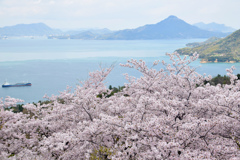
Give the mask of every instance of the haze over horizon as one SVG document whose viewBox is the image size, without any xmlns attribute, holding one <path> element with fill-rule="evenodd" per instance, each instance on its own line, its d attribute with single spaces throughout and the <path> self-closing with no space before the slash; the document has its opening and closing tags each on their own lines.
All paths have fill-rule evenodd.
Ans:
<svg viewBox="0 0 240 160">
<path fill-rule="evenodd" d="M 214 22 L 238 29 L 240 28 L 240 23 L 237 19 L 240 12 L 239 8 L 240 4 L 240 0 L 228 0 L 230 1 L 222 0 L 194 0 L 196 1 L 188 0 L 167 0 L 169 1 L 161 0 L 133 0 L 129 1 L 123 0 L 114 0 L 116 1 L 104 0 L 100 1 L 94 0 L 37 0 L 0 0 L 0 19 L 1 17 L 0 27 L 9 26 L 19 24 L 26 24 L 42 22 L 53 28 L 66 29 L 91 28 L 107 28 L 112 30 L 129 29 L 135 28 L 147 24 L 154 24 L 159 22 L 171 15 L 174 15 L 190 24 L 201 22 L 208 23 Z"/>
</svg>

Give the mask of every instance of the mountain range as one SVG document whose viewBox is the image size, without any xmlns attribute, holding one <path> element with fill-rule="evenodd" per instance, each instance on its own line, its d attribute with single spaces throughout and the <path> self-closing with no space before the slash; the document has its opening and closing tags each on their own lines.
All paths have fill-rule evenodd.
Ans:
<svg viewBox="0 0 240 160">
<path fill-rule="evenodd" d="M 127 40 L 156 39 L 171 39 L 198 38 L 208 38 L 214 36 L 219 37 L 223 37 L 227 35 L 226 33 L 219 32 L 215 32 L 203 30 L 195 26 L 191 25 L 180 19 L 175 16 L 169 16 L 169 17 L 160 22 L 155 24 L 151 24 L 139 27 L 135 29 L 127 29 L 119 31 L 114 32 L 114 33 L 102 35 L 97 37 L 97 39 L 118 40 Z"/>
<path fill-rule="evenodd" d="M 215 62 L 240 62 L 240 30 L 237 30 L 230 35 L 224 38 L 219 39 L 215 39 L 213 42 L 209 41 L 200 45 L 193 47 L 187 47 L 176 50 L 176 52 L 177 52 L 182 55 L 191 55 L 196 52 L 199 54 L 199 58 L 203 59 L 201 61 L 202 63 Z"/>
<path fill-rule="evenodd" d="M 80 31 L 73 31 L 63 32 L 57 29 L 53 29 L 42 23 L 26 24 L 21 24 L 13 26 L 6 27 L 0 28 L 0 36 L 48 36 L 51 40 L 52 38 L 63 39 L 77 39 L 100 40 L 141 40 L 164 39 L 175 39 L 198 38 L 207 38 L 215 36 L 216 37 L 224 37 L 230 34 L 229 32 L 227 33 L 211 31 L 204 30 L 197 27 L 193 25 L 189 24 L 175 16 L 169 16 L 169 17 L 155 24 L 149 24 L 133 29 L 127 29 L 116 31 L 111 31 L 107 29 L 90 30 Z"/>
</svg>

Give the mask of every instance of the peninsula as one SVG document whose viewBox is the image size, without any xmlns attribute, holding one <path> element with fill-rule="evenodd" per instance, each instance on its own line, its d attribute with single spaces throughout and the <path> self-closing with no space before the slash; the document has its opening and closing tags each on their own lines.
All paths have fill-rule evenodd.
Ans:
<svg viewBox="0 0 240 160">
<path fill-rule="evenodd" d="M 199 58 L 202 58 L 201 63 L 222 62 L 229 63 L 240 62 L 240 29 L 227 36 L 226 38 L 216 39 L 213 42 L 209 41 L 209 43 L 198 43 L 201 45 L 197 45 L 194 47 L 187 47 L 176 50 L 180 55 L 191 55 L 196 52 L 199 54 Z"/>
</svg>

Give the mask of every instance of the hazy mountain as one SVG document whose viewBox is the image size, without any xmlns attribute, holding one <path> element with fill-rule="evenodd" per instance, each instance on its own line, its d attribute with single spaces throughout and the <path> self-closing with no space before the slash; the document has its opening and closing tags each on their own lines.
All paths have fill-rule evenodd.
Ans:
<svg viewBox="0 0 240 160">
<path fill-rule="evenodd" d="M 202 58 L 202 62 L 228 62 L 233 61 L 240 62 L 240 30 L 237 30 L 230 35 L 225 38 L 209 43 L 206 43 L 202 45 L 196 47 L 190 48 L 191 47 L 187 47 L 180 49 L 176 50 L 179 54 L 186 55 L 190 55 L 195 52 L 197 52 L 198 53 L 200 58 Z"/>
<path fill-rule="evenodd" d="M 0 35 L 3 36 L 39 36 L 52 35 L 61 34 L 62 32 L 62 31 L 55 29 L 53 29 L 49 27 L 43 23 L 34 23 L 32 24 L 20 24 L 12 26 L 8 26 L 1 28 L 0 29 Z"/>
<path fill-rule="evenodd" d="M 73 39 L 83 39 L 104 40 L 140 40 L 163 39 L 174 39 L 195 38 L 199 38 L 220 37 L 224 37 L 228 35 L 229 33 L 216 32 L 203 30 L 195 26 L 191 25 L 180 19 L 175 16 L 169 16 L 169 17 L 158 23 L 154 24 L 150 24 L 133 29 L 127 29 L 113 32 L 107 29 L 97 30 L 74 31 L 70 31 L 60 36 L 51 36 L 48 38 Z"/>
<path fill-rule="evenodd" d="M 114 32 L 106 28 L 102 28 L 104 29 L 83 29 L 79 30 L 81 29 L 77 30 L 72 30 L 64 32 L 66 34 L 71 35 L 75 35 L 80 34 L 86 32 L 91 32 L 93 34 L 100 34 L 98 35 L 102 34 L 106 34 Z"/>
<path fill-rule="evenodd" d="M 89 31 L 85 31 L 87 32 L 83 32 L 75 35 L 71 35 L 70 38 L 73 39 L 79 39 L 80 36 L 81 38 L 82 39 L 89 40 L 94 39 L 95 39 L 95 38 L 97 35 Z"/>
<path fill-rule="evenodd" d="M 97 39 L 110 39 L 108 40 L 115 39 L 125 40 L 144 39 L 169 39 L 180 38 L 178 39 L 187 38 L 208 38 L 214 36 L 219 37 L 223 37 L 227 35 L 226 33 L 217 32 L 213 32 L 200 29 L 198 27 L 191 25 L 180 19 L 175 16 L 169 16 L 169 17 L 160 22 L 156 24 L 151 24 L 147 25 L 134 29 L 127 29 L 114 32 L 110 34 L 106 34 L 101 36 L 98 36 Z"/>
<path fill-rule="evenodd" d="M 96 38 L 100 36 L 100 35 L 112 33 L 114 31 L 112 31 L 108 29 L 104 28 L 105 29 L 95 29 L 79 30 L 73 30 L 64 32 L 64 34 L 60 35 L 52 35 L 48 36 L 48 39 L 80 39 L 89 40 L 98 39 Z"/>
<path fill-rule="evenodd" d="M 82 39 L 97 39 L 102 40 L 100 39 L 112 40 L 116 39 L 117 40 L 128 40 L 155 39 L 173 39 L 180 38 L 178 39 L 187 38 L 207 38 L 215 36 L 216 37 L 224 37 L 229 34 L 227 33 L 208 31 L 201 29 L 195 26 L 191 25 L 180 19 L 175 16 L 169 16 L 169 17 L 160 22 L 156 24 L 150 24 L 133 29 L 127 29 L 113 32 L 107 29 L 95 29 L 75 31 L 62 32 L 61 30 L 53 29 L 49 27 L 43 23 L 23 24 L 19 24 L 14 26 L 9 26 L 0 28 L 0 36 L 47 36 L 51 35 L 50 38 L 61 38 Z M 225 29 L 224 31 L 230 31 Z"/>
<path fill-rule="evenodd" d="M 227 33 L 228 32 L 233 32 L 237 30 L 231 27 L 226 26 L 223 24 L 218 24 L 213 22 L 213 23 L 206 24 L 202 22 L 200 22 L 192 25 L 196 26 L 201 29 L 210 31 L 221 32 Z"/>
</svg>

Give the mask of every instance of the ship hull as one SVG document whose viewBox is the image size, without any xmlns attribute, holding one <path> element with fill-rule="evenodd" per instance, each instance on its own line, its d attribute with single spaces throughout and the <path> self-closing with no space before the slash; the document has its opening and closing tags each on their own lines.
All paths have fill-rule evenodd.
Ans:
<svg viewBox="0 0 240 160">
<path fill-rule="evenodd" d="M 17 83 L 19 84 L 14 84 L 2 85 L 2 87 L 18 87 L 29 86 L 33 85 L 30 83 Z"/>
</svg>

